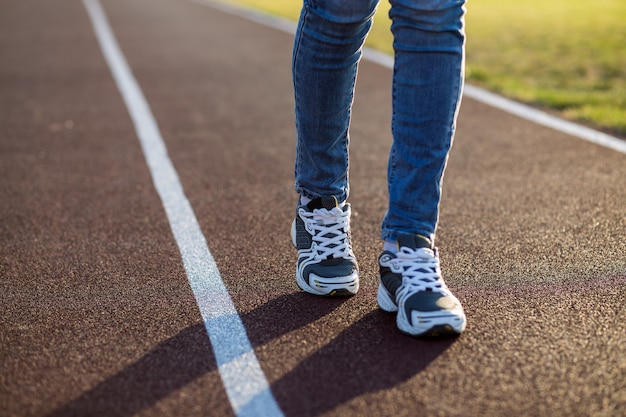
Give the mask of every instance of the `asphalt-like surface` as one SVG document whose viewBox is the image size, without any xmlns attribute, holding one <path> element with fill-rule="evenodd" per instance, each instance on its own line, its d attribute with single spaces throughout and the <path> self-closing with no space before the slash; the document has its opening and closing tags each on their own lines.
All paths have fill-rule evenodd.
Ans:
<svg viewBox="0 0 626 417">
<path fill-rule="evenodd" d="M 362 272 L 362 289 L 356 297 L 342 300 L 319 299 L 297 290 L 294 275 L 295 252 L 288 237 L 296 197 L 292 188 L 294 136 L 290 65 L 292 37 L 285 34 L 187 0 L 106 0 L 102 3 L 123 51 L 155 115 L 172 160 L 278 404 L 286 416 L 578 416 L 626 416 L 626 156 L 522 120 L 465 98 L 446 176 L 438 241 L 446 281 L 465 306 L 469 327 L 459 339 L 417 340 L 398 333 L 393 317 L 378 310 L 375 302 L 379 223 L 385 209 L 387 153 L 390 145 L 390 71 L 367 61 L 361 65 L 352 131 L 351 166 L 354 247 Z M 125 106 L 100 49 L 81 1 L 9 0 L 0 5 L 0 411 L 1 416 L 225 416 L 233 414 L 175 242 Z"/>
</svg>

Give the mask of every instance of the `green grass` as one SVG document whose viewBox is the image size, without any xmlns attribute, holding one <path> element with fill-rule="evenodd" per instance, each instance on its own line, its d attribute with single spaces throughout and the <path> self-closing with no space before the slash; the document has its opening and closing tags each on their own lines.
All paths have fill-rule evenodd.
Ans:
<svg viewBox="0 0 626 417">
<path fill-rule="evenodd" d="M 467 77 L 468 81 L 517 100 L 556 111 L 564 118 L 588 123 L 620 135 L 626 135 L 626 0 L 527 0 L 522 2 L 503 0 L 469 0 L 467 19 Z M 367 43 L 370 47 L 391 53 L 391 37 L 387 15 L 388 3 L 382 0 Z M 256 8 L 293 20 L 297 19 L 301 5 L 299 0 L 229 0 Z"/>
</svg>

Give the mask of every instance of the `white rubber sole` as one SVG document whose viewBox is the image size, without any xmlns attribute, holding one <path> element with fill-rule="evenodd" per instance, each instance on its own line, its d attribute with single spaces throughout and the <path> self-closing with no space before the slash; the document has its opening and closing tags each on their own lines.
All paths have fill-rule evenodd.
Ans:
<svg viewBox="0 0 626 417">
<path fill-rule="evenodd" d="M 331 297 L 340 297 L 353 296 L 358 292 L 359 286 L 359 282 L 358 273 L 356 272 L 349 276 L 343 277 L 324 278 L 311 274 L 310 280 L 312 285 L 308 284 L 297 272 L 296 276 L 296 280 L 299 287 L 306 292 L 316 295 Z"/>
<path fill-rule="evenodd" d="M 459 335 L 466 329 L 466 318 L 462 308 L 448 312 L 424 312 L 412 311 L 411 323 L 403 312 L 399 311 L 398 306 L 381 283 L 379 283 L 377 298 L 377 302 L 380 308 L 385 311 L 391 313 L 397 313 L 396 321 L 398 329 L 402 332 L 412 336 L 432 336 Z"/>
</svg>

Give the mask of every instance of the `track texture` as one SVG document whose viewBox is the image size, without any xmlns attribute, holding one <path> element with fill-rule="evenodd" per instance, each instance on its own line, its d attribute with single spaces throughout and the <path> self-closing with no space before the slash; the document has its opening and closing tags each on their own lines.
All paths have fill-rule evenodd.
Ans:
<svg viewBox="0 0 626 417">
<path fill-rule="evenodd" d="M 626 156 L 526 122 L 468 99 L 463 103 L 456 140 L 446 174 L 438 242 L 446 280 L 467 309 L 468 329 L 459 339 L 414 340 L 396 331 L 394 318 L 376 309 L 376 258 L 381 247 L 378 237 L 386 199 L 386 158 L 390 143 L 390 71 L 368 62 L 361 64 L 352 128 L 351 161 L 353 238 L 362 273 L 362 291 L 346 300 L 319 299 L 298 291 L 294 277 L 295 254 L 288 237 L 295 204 L 292 175 L 295 150 L 290 65 L 292 39 L 288 35 L 186 0 L 107 0 L 102 3 L 124 53 L 152 108 L 172 159 L 278 403 L 287 416 L 503 416 L 621 416 L 626 409 Z M 0 4 L 0 277 L 0 416 L 233 416 L 177 249 L 130 120 L 80 1 L 11 0 Z"/>
</svg>

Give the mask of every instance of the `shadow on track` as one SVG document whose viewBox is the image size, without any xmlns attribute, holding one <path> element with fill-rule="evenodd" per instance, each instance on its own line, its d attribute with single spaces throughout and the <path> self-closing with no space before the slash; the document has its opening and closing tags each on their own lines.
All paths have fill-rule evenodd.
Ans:
<svg viewBox="0 0 626 417">
<path fill-rule="evenodd" d="M 272 385 L 272 390 L 283 411 L 289 416 L 317 416 L 365 393 L 378 391 L 393 387 L 404 382 L 418 374 L 453 344 L 458 338 L 424 339 L 415 339 L 400 333 L 396 328 L 394 315 L 375 310 L 366 315 L 340 334 L 327 345 L 301 363 L 284 377 Z"/>
<path fill-rule="evenodd" d="M 412 340 L 398 332 L 392 315 L 376 311 L 368 314 L 339 335 L 329 344 L 304 361 L 271 387 L 286 415 L 310 416 L 317 415 L 364 393 L 391 387 L 410 378 L 422 370 L 453 343 L 455 339 L 431 340 Z M 129 417 L 147 408 L 198 378 L 216 369 L 216 363 L 204 324 L 199 323 L 185 329 L 173 337 L 162 342 L 133 364 L 51 413 L 46 417 L 95 416 Z M 300 292 L 280 296 L 241 317 L 254 346 L 260 346 L 275 338 L 311 323 L 330 313 L 342 304 L 346 299 L 320 299 Z"/>
<path fill-rule="evenodd" d="M 101 382 L 97 386 L 49 414 L 46 417 L 89 416 L 126 417 L 134 415 L 196 379 L 216 369 L 216 362 L 206 330 L 202 322 L 185 329 L 176 335 L 162 342 L 138 360 L 117 374 Z M 305 308 L 309 303 L 304 300 L 312 298 L 302 292 L 278 297 L 247 314 L 242 315 L 242 319 L 248 328 L 252 344 L 258 346 L 274 338 L 310 323 L 328 314 L 338 307 L 344 300 L 328 300 L 314 308 Z"/>
<path fill-rule="evenodd" d="M 91 390 L 84 393 L 76 399 L 47 415 L 47 417 L 92 416 L 132 416 L 190 382 L 216 368 L 216 362 L 203 324 L 198 324 L 187 328 L 175 336 L 162 342 L 140 359 L 117 374 L 103 381 Z"/>
</svg>

